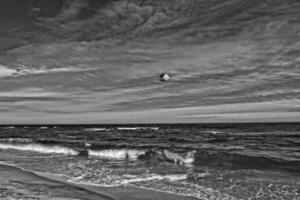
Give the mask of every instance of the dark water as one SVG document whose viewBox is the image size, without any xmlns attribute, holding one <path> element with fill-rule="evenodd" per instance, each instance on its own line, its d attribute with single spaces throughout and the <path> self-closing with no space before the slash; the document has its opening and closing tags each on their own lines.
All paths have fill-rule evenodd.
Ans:
<svg viewBox="0 0 300 200">
<path fill-rule="evenodd" d="M 102 126 L 98 125 L 58 126 L 0 126 L 0 160 L 7 163 L 12 163 L 28 170 L 61 174 L 76 182 L 109 186 L 118 185 L 132 185 L 175 193 L 194 196 L 204 199 L 300 199 L 300 123 L 278 123 L 274 124 L 233 124 L 147 125 Z"/>
</svg>

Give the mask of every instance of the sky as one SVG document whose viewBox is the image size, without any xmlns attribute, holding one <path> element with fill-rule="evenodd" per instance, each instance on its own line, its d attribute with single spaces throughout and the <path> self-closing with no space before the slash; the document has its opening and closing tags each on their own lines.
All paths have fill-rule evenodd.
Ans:
<svg viewBox="0 0 300 200">
<path fill-rule="evenodd" d="M 0 7 L 0 91 L 0 124 L 78 124 L 91 123 L 95 124 L 118 123 L 177 123 L 294 122 L 300 122 L 300 3 L 295 0 L 284 1 L 252 0 L 128 0 L 109 1 L 73 0 L 33 1 L 2 0 Z M 159 75 L 165 72 L 172 78 L 165 82 L 159 81 Z"/>
</svg>

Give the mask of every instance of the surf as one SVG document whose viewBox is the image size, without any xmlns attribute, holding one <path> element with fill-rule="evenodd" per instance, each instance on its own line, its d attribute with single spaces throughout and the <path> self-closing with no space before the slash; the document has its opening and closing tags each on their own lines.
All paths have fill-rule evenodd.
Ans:
<svg viewBox="0 0 300 200">
<path fill-rule="evenodd" d="M 137 160 L 141 155 L 145 154 L 145 152 L 144 150 L 126 149 L 104 149 L 102 150 L 88 150 L 88 156 L 91 157 L 95 157 L 107 159 L 126 160 Z"/>
<path fill-rule="evenodd" d="M 78 155 L 79 153 L 79 152 L 71 148 L 57 145 L 51 146 L 42 145 L 38 144 L 16 144 L 0 143 L 0 149 L 7 150 L 12 149 L 10 150 L 27 151 L 36 152 L 44 154 L 56 154 L 73 155 Z"/>
</svg>

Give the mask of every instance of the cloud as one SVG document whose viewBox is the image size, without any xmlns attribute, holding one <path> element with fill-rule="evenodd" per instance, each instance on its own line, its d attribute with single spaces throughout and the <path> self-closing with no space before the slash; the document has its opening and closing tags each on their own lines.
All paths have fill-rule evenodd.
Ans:
<svg viewBox="0 0 300 200">
<path fill-rule="evenodd" d="M 292 14 L 292 7 L 276 7 L 267 12 L 256 3 L 261 1 L 223 1 L 219 0 L 211 1 L 178 0 L 174 1 L 107 1 L 92 8 L 88 1 L 68 1 L 61 12 L 54 18 L 39 18 L 41 25 L 56 39 L 36 44 L 31 44 L 9 50 L 0 55 L 0 106 L 9 110 L 9 117 L 1 116 L 5 120 L 11 119 L 22 120 L 27 114 L 33 118 L 27 120 L 66 122 L 81 122 L 81 119 L 96 122 L 147 122 L 179 122 L 217 121 L 233 119 L 238 121 L 238 115 L 246 121 L 248 113 L 251 120 L 255 120 L 255 114 L 259 118 L 294 119 L 299 113 L 292 101 L 299 99 L 299 48 L 299 27 L 293 22 L 300 13 Z M 158 75 L 164 72 L 170 73 L 171 80 L 163 83 L 158 80 Z M 251 6 L 262 15 L 252 15 Z M 270 17 L 280 9 L 281 17 Z M 281 102 L 279 107 L 277 102 Z"/>
<path fill-rule="evenodd" d="M 64 93 L 52 92 L 46 90 L 41 88 L 36 87 L 34 88 L 27 88 L 11 91 L 0 91 L 0 97 L 5 97 L 14 98 L 21 97 L 26 98 L 43 97 L 62 97 L 66 95 Z"/>
<path fill-rule="evenodd" d="M 66 1 L 66 4 L 60 13 L 56 17 L 48 18 L 41 18 L 42 23 L 39 25 L 44 26 L 56 31 L 55 33 L 66 39 L 73 40 L 98 40 L 106 38 L 124 37 L 129 38 L 157 31 L 166 30 L 171 28 L 175 30 L 182 26 L 198 20 L 205 22 L 207 17 L 209 20 L 221 15 L 225 15 L 231 11 L 232 7 L 236 7 L 240 8 L 239 3 L 232 2 L 233 6 L 231 7 L 221 1 L 217 1 L 212 4 L 195 0 L 186 1 L 182 0 L 172 1 L 164 1 L 160 2 L 156 1 L 149 1 L 142 3 L 138 1 L 129 1 L 125 0 L 108 2 L 104 6 L 90 7 L 88 1 L 84 0 L 74 0 L 72 1 Z M 88 10 L 90 14 L 87 18 L 80 18 L 80 14 L 86 10 Z M 216 13 L 211 15 L 209 9 Z"/>
<path fill-rule="evenodd" d="M 266 102 L 264 103 L 253 103 L 221 105 L 212 106 L 192 107 L 180 108 L 148 109 L 136 111 L 111 112 L 107 111 L 101 112 L 80 112 L 73 109 L 69 112 L 61 112 L 58 106 L 56 113 L 52 104 L 53 110 L 46 115 L 40 110 L 25 110 L 20 109 L 15 112 L 9 112 L 5 114 L 5 116 L 0 113 L 0 121 L 4 124 L 12 121 L 15 123 L 53 123 L 54 120 L 57 123 L 107 123 L 174 123 L 182 122 L 180 123 L 220 122 L 273 122 L 279 121 L 281 122 L 286 121 L 295 122 L 300 116 L 300 112 L 290 112 L 287 110 L 299 106 L 299 100 L 292 100 L 288 101 L 279 101 L 271 103 Z M 257 107 L 265 110 L 262 112 L 258 111 L 249 113 L 243 112 L 245 107 L 247 111 Z M 44 105 L 44 109 L 48 109 L 48 107 Z M 25 121 L 29 117 L 31 121 Z"/>
<path fill-rule="evenodd" d="M 267 8 L 262 8 L 262 4 L 272 10 L 276 7 L 269 2 L 263 1 L 241 0 L 224 1 L 220 0 L 208 1 L 191 0 L 189 1 L 184 0 L 164 1 L 132 1 L 128 0 L 110 1 L 91 3 L 87 0 L 67 0 L 60 13 L 56 16 L 49 18 L 40 18 L 40 25 L 51 29 L 53 34 L 65 39 L 73 41 L 86 41 L 119 38 L 126 40 L 129 38 L 133 38 L 157 33 L 170 38 L 179 33 L 178 41 L 183 42 L 194 42 L 209 39 L 223 38 L 235 35 L 242 32 L 246 23 L 252 23 L 251 20 L 257 18 L 251 11 L 256 9 L 262 12 Z M 265 29 L 264 33 L 279 32 L 277 31 L 286 25 L 282 24 L 279 28 L 271 29 Z M 161 33 L 166 30 L 165 34 Z"/>
<path fill-rule="evenodd" d="M 92 68 L 90 69 L 85 69 L 72 67 L 68 67 L 62 68 L 64 67 L 56 68 L 50 68 L 50 69 L 43 66 L 39 67 L 40 68 L 34 67 L 29 67 L 22 65 L 17 65 L 13 67 L 8 67 L 1 65 L 0 66 L 0 78 L 15 77 L 24 76 L 34 74 L 38 74 L 57 73 L 69 72 L 86 71 L 93 70 Z"/>
<path fill-rule="evenodd" d="M 65 0 L 63 5 L 62 9 L 58 15 L 53 19 L 48 18 L 47 20 L 51 22 L 53 22 L 57 21 L 60 23 L 66 23 L 66 22 L 74 20 L 81 14 L 82 10 L 88 8 L 89 4 L 89 1 L 87 0 Z"/>
<path fill-rule="evenodd" d="M 4 66 L 0 65 L 0 78 L 5 77 L 9 77 L 16 73 L 16 70 L 8 68 Z"/>
</svg>

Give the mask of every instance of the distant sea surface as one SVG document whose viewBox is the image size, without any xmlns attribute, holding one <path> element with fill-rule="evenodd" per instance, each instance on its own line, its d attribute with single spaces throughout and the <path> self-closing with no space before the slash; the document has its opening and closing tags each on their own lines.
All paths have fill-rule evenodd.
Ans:
<svg viewBox="0 0 300 200">
<path fill-rule="evenodd" d="M 300 200 L 300 123 L 281 123 L 249 124 L 210 124 L 132 125 L 68 125 L 0 126 L 0 161 L 18 166 L 28 171 L 52 173 L 61 175 L 72 182 L 105 186 L 127 185 L 184 195 L 194 196 L 203 199 L 269 199 Z"/>
</svg>

